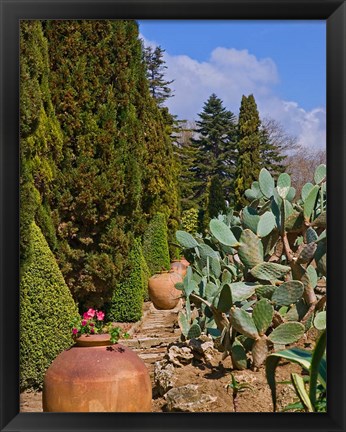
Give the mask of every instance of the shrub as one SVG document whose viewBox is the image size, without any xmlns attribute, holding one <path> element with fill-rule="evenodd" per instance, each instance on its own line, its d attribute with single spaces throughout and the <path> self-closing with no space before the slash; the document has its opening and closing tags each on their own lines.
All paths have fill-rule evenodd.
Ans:
<svg viewBox="0 0 346 432">
<path fill-rule="evenodd" d="M 107 316 L 107 320 L 118 322 L 134 322 L 140 320 L 142 315 L 143 297 L 143 275 L 144 271 L 143 271 L 141 255 L 142 255 L 141 246 L 139 239 L 136 239 L 134 242 L 129 254 L 128 261 L 128 268 L 127 273 L 124 278 L 115 288 L 112 300 L 108 305 L 106 309 Z"/>
<path fill-rule="evenodd" d="M 168 270 L 170 266 L 170 258 L 169 253 L 167 231 L 166 219 L 163 213 L 157 213 L 150 222 L 147 229 L 144 234 L 143 247 L 143 253 L 149 268 L 151 275 L 164 269 Z"/>
<path fill-rule="evenodd" d="M 69 327 L 69 322 L 78 315 L 77 308 L 67 287 L 53 255 L 39 227 L 33 221 L 29 228 L 29 248 L 27 258 L 23 267 L 20 285 L 20 385 L 22 389 L 29 388 L 42 388 L 43 378 L 46 370 L 58 354 L 72 345 L 73 341 Z"/>
<path fill-rule="evenodd" d="M 141 267 L 142 279 L 143 299 L 145 301 L 149 301 L 148 286 L 148 281 L 150 277 L 150 271 L 147 263 L 144 257 L 142 250 L 141 251 Z"/>
<path fill-rule="evenodd" d="M 196 234 L 197 233 L 198 225 L 198 210 L 195 208 L 190 208 L 190 209 L 183 211 L 182 218 L 182 229 L 187 232 L 192 234 Z"/>
</svg>

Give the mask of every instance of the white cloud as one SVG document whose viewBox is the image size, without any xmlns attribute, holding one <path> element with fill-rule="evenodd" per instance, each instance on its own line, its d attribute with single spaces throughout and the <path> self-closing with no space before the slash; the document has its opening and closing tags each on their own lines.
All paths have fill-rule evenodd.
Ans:
<svg viewBox="0 0 346 432">
<path fill-rule="evenodd" d="M 287 132 L 297 137 L 300 144 L 312 148 L 324 148 L 326 144 L 326 112 L 324 107 L 317 107 L 307 112 L 294 101 L 286 101 L 279 98 L 275 93 L 275 86 L 280 80 L 278 71 L 275 62 L 269 58 L 259 59 L 247 50 L 239 50 L 232 48 L 217 47 L 212 52 L 208 61 L 200 62 L 185 55 L 172 56 L 165 51 L 165 59 L 167 67 L 166 79 L 175 81 L 171 84 L 175 96 L 167 100 L 167 105 L 172 113 L 178 115 L 179 119 L 196 120 L 209 96 L 214 93 L 223 100 L 225 106 L 233 112 L 238 115 L 242 95 L 254 94 L 262 118 L 269 117 L 279 121 Z M 155 42 L 146 40 L 142 35 L 146 46 L 156 46 Z"/>
</svg>

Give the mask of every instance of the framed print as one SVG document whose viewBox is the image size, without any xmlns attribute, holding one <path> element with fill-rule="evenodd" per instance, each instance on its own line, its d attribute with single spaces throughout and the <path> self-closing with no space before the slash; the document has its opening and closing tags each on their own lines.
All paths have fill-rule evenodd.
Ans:
<svg viewBox="0 0 346 432">
<path fill-rule="evenodd" d="M 345 214 L 346 60 L 346 4 L 339 0 L 117 1 L 0 0 L 1 10 L 1 385 L 0 427 L 4 431 L 54 430 L 117 431 L 231 431 L 289 430 L 345 431 L 345 376 Z"/>
</svg>

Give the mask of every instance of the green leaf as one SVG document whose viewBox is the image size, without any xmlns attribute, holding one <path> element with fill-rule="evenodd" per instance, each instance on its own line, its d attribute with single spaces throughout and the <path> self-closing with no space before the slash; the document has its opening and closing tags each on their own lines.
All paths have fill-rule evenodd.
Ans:
<svg viewBox="0 0 346 432">
<path fill-rule="evenodd" d="M 266 198 L 270 198 L 273 194 L 275 185 L 274 180 L 268 170 L 264 168 L 262 168 L 259 175 L 259 186 L 261 191 Z"/>
<path fill-rule="evenodd" d="M 299 375 L 295 373 L 291 373 L 291 377 L 293 385 L 298 396 L 303 405 L 309 413 L 310 412 L 314 412 L 314 410 L 308 394 L 305 388 L 305 386 L 303 378 Z"/>
<path fill-rule="evenodd" d="M 232 297 L 232 292 L 231 288 L 229 284 L 225 284 L 222 289 L 220 295 L 217 307 L 217 309 L 221 311 L 222 312 L 228 312 L 232 306 L 233 302 Z"/>
<path fill-rule="evenodd" d="M 277 190 L 280 197 L 284 199 L 286 198 L 289 192 L 291 185 L 291 180 L 290 176 L 286 173 L 281 173 L 277 181 Z"/>
<path fill-rule="evenodd" d="M 233 302 L 238 302 L 246 300 L 254 294 L 257 286 L 257 284 L 249 282 L 235 282 L 237 283 L 232 283 L 231 286 Z"/>
<path fill-rule="evenodd" d="M 314 175 L 314 179 L 316 184 L 319 184 L 326 179 L 326 165 L 324 164 L 320 164 L 316 169 Z"/>
<path fill-rule="evenodd" d="M 321 331 L 326 329 L 326 311 L 322 311 L 318 313 L 317 313 L 314 319 L 314 325 L 316 329 Z"/>
<path fill-rule="evenodd" d="M 269 263 L 265 262 L 257 265 L 250 270 L 250 273 L 257 279 L 270 281 L 274 281 L 279 279 L 286 275 L 290 271 L 290 267 L 275 263 Z"/>
<path fill-rule="evenodd" d="M 276 286 L 272 285 L 260 285 L 255 288 L 255 291 L 258 297 L 263 298 L 271 299 L 273 293 L 276 289 Z"/>
<path fill-rule="evenodd" d="M 304 291 L 304 286 L 302 282 L 296 280 L 292 280 L 284 283 L 278 287 L 276 289 L 273 294 L 271 298 L 272 302 L 280 306 L 288 306 L 292 304 L 297 302 L 303 295 Z"/>
<path fill-rule="evenodd" d="M 260 218 L 257 227 L 257 236 L 261 237 L 265 237 L 272 232 L 276 225 L 276 222 L 275 217 L 272 212 L 266 211 Z"/>
<path fill-rule="evenodd" d="M 187 334 L 187 339 L 198 338 L 201 334 L 201 329 L 199 325 L 197 324 L 193 324 L 190 328 Z"/>
<path fill-rule="evenodd" d="M 282 344 L 289 344 L 297 341 L 303 336 L 305 329 L 303 324 L 296 322 L 288 322 L 281 324 L 273 330 L 273 332 L 267 338 L 273 343 Z"/>
<path fill-rule="evenodd" d="M 306 183 L 303 187 L 301 193 L 302 200 L 305 201 L 310 192 L 314 186 L 312 183 Z"/>
<path fill-rule="evenodd" d="M 257 228 L 260 218 L 260 216 L 258 215 L 256 210 L 251 207 L 248 206 L 243 209 L 242 214 L 242 219 L 243 225 L 247 228 L 251 229 L 251 231 L 255 233 L 257 232 Z"/>
<path fill-rule="evenodd" d="M 324 330 L 317 342 L 312 356 L 310 371 L 310 397 L 313 405 L 315 406 L 316 400 L 316 394 L 317 380 L 319 380 L 325 390 L 326 388 L 326 360 L 324 356 L 326 349 L 326 330 Z"/>
<path fill-rule="evenodd" d="M 185 231 L 178 230 L 177 232 L 176 230 L 176 238 L 179 244 L 180 244 L 185 248 L 194 248 L 198 246 L 198 244 L 197 242 L 191 234 Z"/>
<path fill-rule="evenodd" d="M 259 336 L 256 326 L 253 320 L 249 314 L 245 311 L 241 309 L 236 308 L 231 310 L 231 314 L 230 314 L 232 326 L 239 332 L 246 336 L 256 340 Z"/>
<path fill-rule="evenodd" d="M 246 267 L 250 268 L 255 266 L 255 265 L 263 262 L 263 245 L 260 239 L 249 229 L 245 229 L 242 233 L 240 240 L 240 245 L 238 250 L 238 254 L 240 259 Z"/>
<path fill-rule="evenodd" d="M 257 302 L 253 310 L 252 317 L 258 331 L 259 335 L 263 335 L 271 324 L 274 312 L 274 308 L 269 302 L 268 300 L 263 298 Z"/>
<path fill-rule="evenodd" d="M 209 225 L 211 233 L 221 244 L 228 246 L 235 247 L 239 245 L 238 241 L 237 241 L 229 227 L 223 222 L 217 219 L 212 219 Z"/>
<path fill-rule="evenodd" d="M 292 202 L 296 194 L 296 189 L 294 187 L 290 187 L 289 191 L 286 197 L 287 200 L 291 202 Z"/>
<path fill-rule="evenodd" d="M 319 186 L 315 185 L 310 191 L 304 202 L 304 208 L 303 212 L 305 220 L 309 221 L 312 213 L 315 206 L 319 190 Z"/>
<path fill-rule="evenodd" d="M 231 350 L 231 354 L 232 362 L 234 367 L 240 370 L 246 369 L 247 367 L 247 359 L 246 352 L 242 344 L 236 339 L 235 340 L 232 345 Z"/>
<path fill-rule="evenodd" d="M 204 243 L 202 243 L 198 245 L 198 248 L 200 252 L 200 256 L 205 258 L 208 256 L 211 258 L 219 258 L 219 256 L 218 252 L 213 249 L 208 245 Z"/>
</svg>

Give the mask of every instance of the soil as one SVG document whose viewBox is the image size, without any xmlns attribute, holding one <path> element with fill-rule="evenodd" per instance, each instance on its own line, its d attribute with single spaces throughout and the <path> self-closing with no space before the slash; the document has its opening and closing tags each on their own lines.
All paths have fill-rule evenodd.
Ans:
<svg viewBox="0 0 346 432">
<path fill-rule="evenodd" d="M 249 369 L 240 371 L 232 370 L 230 358 L 221 361 L 221 352 L 220 357 L 215 359 L 214 366 L 194 359 L 192 363 L 184 366 L 175 368 L 175 386 L 183 386 L 189 384 L 196 384 L 202 394 L 217 397 L 216 401 L 204 406 L 203 412 L 235 412 L 234 407 L 232 391 L 229 387 L 232 372 L 239 384 L 244 383 L 250 384 L 252 388 L 247 388 L 242 392 L 238 393 L 236 400 L 236 412 L 272 412 L 271 394 L 265 375 L 265 369 L 263 365 L 257 372 Z M 155 362 L 163 359 L 169 345 L 179 340 L 180 332 L 177 325 L 177 315 L 182 305 L 171 311 L 164 311 L 158 310 L 149 302 L 145 304 L 143 317 L 140 323 L 120 325 L 130 334 L 131 339 L 120 342 L 129 346 L 143 359 L 149 370 L 153 385 L 153 397 L 152 412 L 167 412 L 166 399 L 162 396 L 158 396 L 154 383 L 153 370 Z M 24 391 L 20 396 L 20 412 L 42 412 L 42 392 Z M 293 387 L 289 384 L 277 384 L 278 411 L 290 403 L 296 400 L 296 396 Z M 276 381 L 289 381 L 291 372 L 301 373 L 302 369 L 298 365 L 287 362 L 281 362 L 276 371 Z M 313 332 L 300 342 L 301 347 L 309 348 L 313 341 L 315 336 Z"/>
</svg>

